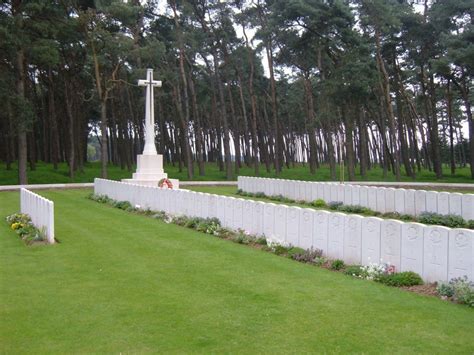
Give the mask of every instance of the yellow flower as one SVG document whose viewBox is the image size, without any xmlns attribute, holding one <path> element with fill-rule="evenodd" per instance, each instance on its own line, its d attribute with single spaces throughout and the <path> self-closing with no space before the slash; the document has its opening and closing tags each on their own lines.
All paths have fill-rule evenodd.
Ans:
<svg viewBox="0 0 474 355">
<path fill-rule="evenodd" d="M 19 228 L 20 227 L 20 223 L 16 222 L 17 223 L 13 223 L 11 226 L 12 229 L 15 230 Z"/>
</svg>

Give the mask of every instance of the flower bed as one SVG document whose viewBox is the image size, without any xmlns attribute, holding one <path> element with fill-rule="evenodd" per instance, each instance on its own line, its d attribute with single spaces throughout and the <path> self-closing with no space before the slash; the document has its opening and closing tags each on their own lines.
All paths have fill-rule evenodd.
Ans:
<svg viewBox="0 0 474 355">
<path fill-rule="evenodd" d="M 45 230 L 40 230 L 34 226 L 29 215 L 20 213 L 18 213 L 6 217 L 6 220 L 11 229 L 15 231 L 24 242 L 29 245 L 34 244 L 46 244 L 46 235 Z"/>
</svg>

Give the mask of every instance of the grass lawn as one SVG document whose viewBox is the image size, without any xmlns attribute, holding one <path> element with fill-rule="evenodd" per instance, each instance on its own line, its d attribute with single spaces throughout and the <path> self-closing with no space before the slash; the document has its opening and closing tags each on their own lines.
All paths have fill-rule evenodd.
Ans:
<svg viewBox="0 0 474 355">
<path fill-rule="evenodd" d="M 246 353 L 364 352 L 369 353 L 474 353 L 474 309 L 361 280 L 307 265 L 146 217 L 127 213 L 86 199 L 89 190 L 41 191 L 42 195 L 55 201 L 56 213 L 56 234 L 61 243 L 53 246 L 26 247 L 4 221 L 0 222 L 0 353 L 101 353 L 105 352 Z M 18 192 L 2 192 L 0 196 L 0 218 L 18 211 Z"/>
<path fill-rule="evenodd" d="M 28 171 L 29 184 L 54 183 L 85 182 L 93 182 L 94 177 L 100 177 L 100 163 L 94 162 L 92 163 L 87 163 L 83 173 L 78 172 L 73 180 L 69 179 L 67 163 L 59 164 L 58 170 L 53 169 L 52 164 L 38 163 L 36 171 Z M 327 181 L 331 180 L 328 166 L 322 166 L 315 175 L 310 174 L 308 166 L 297 165 L 295 168 L 284 168 L 280 176 L 281 178 L 314 181 Z M 418 173 L 417 182 L 438 182 L 461 183 L 474 183 L 474 180 L 470 178 L 470 172 L 469 168 L 458 168 L 456 175 L 451 176 L 447 167 L 444 178 L 440 180 L 436 180 L 434 173 L 427 170 Z M 219 170 L 216 164 L 206 164 L 206 176 L 199 176 L 197 166 L 195 169 L 195 181 L 217 181 L 226 179 L 225 173 Z M 18 183 L 16 165 L 12 165 L 12 170 L 6 170 L 5 164 L 0 164 L 0 185 L 14 185 Z M 118 180 L 125 178 L 131 178 L 132 173 L 117 166 L 109 166 L 109 179 Z M 386 179 L 383 178 L 383 171 L 379 168 L 374 168 L 368 172 L 367 181 L 395 181 L 393 174 L 389 173 Z M 188 180 L 186 170 L 179 172 L 178 166 L 166 165 L 165 170 L 171 178 L 176 178 L 182 180 Z M 252 168 L 244 167 L 240 170 L 239 175 L 254 176 L 254 171 Z M 273 172 L 267 173 L 264 166 L 262 166 L 260 177 L 277 177 Z M 403 175 L 402 181 L 414 181 Z M 357 174 L 355 179 L 362 180 L 361 176 Z"/>
</svg>

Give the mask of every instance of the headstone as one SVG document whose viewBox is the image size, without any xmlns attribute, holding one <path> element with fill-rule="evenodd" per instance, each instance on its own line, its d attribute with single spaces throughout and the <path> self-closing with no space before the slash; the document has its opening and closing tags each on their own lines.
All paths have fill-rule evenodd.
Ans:
<svg viewBox="0 0 474 355">
<path fill-rule="evenodd" d="M 381 236 L 381 261 L 389 264 L 395 266 L 395 269 L 399 271 L 401 267 L 401 229 L 403 222 L 396 220 L 386 220 L 382 223 Z"/>
<path fill-rule="evenodd" d="M 369 207 L 368 198 L 368 187 L 364 186 L 360 186 L 359 191 L 360 200 L 359 198 L 359 204 L 364 207 Z"/>
<path fill-rule="evenodd" d="M 286 242 L 293 246 L 299 246 L 299 215 L 302 208 L 296 207 L 289 207 L 287 211 L 286 226 Z"/>
<path fill-rule="evenodd" d="M 336 212 L 329 215 L 328 238 L 328 257 L 335 259 L 343 259 L 343 254 L 344 232 L 344 222 L 346 215 L 342 213 Z"/>
<path fill-rule="evenodd" d="M 304 200 L 305 194 L 305 189 L 304 182 L 302 181 L 295 181 L 296 185 L 296 194 L 297 192 L 296 199 L 297 201 L 301 201 Z"/>
<path fill-rule="evenodd" d="M 314 210 L 305 208 L 299 211 L 299 242 L 298 246 L 304 249 L 309 249 L 313 247 L 313 222 Z"/>
<path fill-rule="evenodd" d="M 262 202 L 259 201 L 255 202 L 253 206 L 254 210 L 252 221 L 254 234 L 261 236 L 265 235 L 264 234 L 263 222 L 264 218 L 264 205 L 266 205 Z"/>
<path fill-rule="evenodd" d="M 404 223 L 402 226 L 401 253 L 401 272 L 408 271 L 412 271 L 417 273 L 421 276 L 423 272 L 423 245 L 424 225 L 419 223 Z"/>
<path fill-rule="evenodd" d="M 318 199 L 322 199 L 322 200 L 326 201 L 324 193 L 325 189 L 325 183 L 317 183 Z"/>
<path fill-rule="evenodd" d="M 343 193 L 342 200 L 345 205 L 354 205 L 352 197 L 352 193 L 353 187 L 352 185 L 342 185 L 343 187 Z"/>
<path fill-rule="evenodd" d="M 356 215 L 349 215 L 345 217 L 344 236 L 344 262 L 351 264 L 361 264 L 362 240 L 362 236 L 361 223 L 364 217 Z"/>
<path fill-rule="evenodd" d="M 233 223 L 234 219 L 234 209 L 236 198 L 232 197 L 228 197 L 225 202 L 225 220 L 224 227 L 232 229 L 236 229 Z"/>
<path fill-rule="evenodd" d="M 379 218 L 374 217 L 363 218 L 362 223 L 362 265 L 367 265 L 371 263 L 380 263 L 381 227 L 383 220 Z"/>
<path fill-rule="evenodd" d="M 450 214 L 449 213 L 450 208 L 449 203 L 449 197 L 450 193 L 446 192 L 439 192 L 438 195 L 438 213 L 444 215 Z"/>
<path fill-rule="evenodd" d="M 286 237 L 287 219 L 287 214 L 289 207 L 288 207 L 284 205 L 276 205 L 275 210 L 275 219 L 274 226 L 275 224 L 274 234 L 276 239 L 280 242 L 281 242 L 285 241 Z"/>
<path fill-rule="evenodd" d="M 275 211 L 276 205 L 272 203 L 265 203 L 264 206 L 263 213 L 264 211 L 263 224 L 263 228 L 265 237 L 269 238 L 271 240 L 275 240 Z"/>
<path fill-rule="evenodd" d="M 462 216 L 462 194 L 458 193 L 451 193 L 449 196 L 449 213 L 455 215 Z"/>
<path fill-rule="evenodd" d="M 427 211 L 426 210 L 426 192 L 428 191 L 422 190 L 416 190 L 415 193 L 415 215 L 418 216 L 423 212 Z"/>
<path fill-rule="evenodd" d="M 236 230 L 240 229 L 245 230 L 244 228 L 243 217 L 243 208 L 245 200 L 243 199 L 238 198 L 234 200 L 233 215 L 233 228 Z"/>
<path fill-rule="evenodd" d="M 312 183 L 311 184 L 311 201 L 314 201 L 320 198 L 318 194 L 318 183 L 314 182 Z"/>
<path fill-rule="evenodd" d="M 215 214 L 216 212 L 216 217 L 219 221 L 221 226 L 224 227 L 226 226 L 225 215 L 226 203 L 227 197 L 223 196 L 216 196 L 216 209 Z"/>
<path fill-rule="evenodd" d="M 438 213 L 438 192 L 434 191 L 427 191 L 426 194 L 426 212 L 437 213 Z"/>
<path fill-rule="evenodd" d="M 313 183 L 309 182 L 305 182 L 305 191 L 304 200 L 307 202 L 312 202 L 312 187 Z"/>
<path fill-rule="evenodd" d="M 352 203 L 354 205 L 361 205 L 360 200 L 360 193 L 361 187 L 357 185 L 351 185 Z"/>
<path fill-rule="evenodd" d="M 242 202 L 243 206 L 243 229 L 254 235 L 257 235 L 258 230 L 256 230 L 253 222 L 254 218 L 254 206 L 255 202 L 251 200 L 245 200 Z"/>
<path fill-rule="evenodd" d="M 332 201 L 331 196 L 331 184 L 327 183 L 323 183 L 323 192 L 324 200 L 328 203 Z"/>
<path fill-rule="evenodd" d="M 368 207 L 372 210 L 374 211 L 378 211 L 377 206 L 377 188 L 375 187 L 368 187 Z"/>
<path fill-rule="evenodd" d="M 393 188 L 387 188 L 385 191 L 385 208 L 386 212 L 395 212 L 395 189 Z"/>
<path fill-rule="evenodd" d="M 209 213 L 209 198 L 210 194 L 206 193 L 199 193 L 198 195 L 201 201 L 200 204 L 200 210 L 201 208 L 200 217 L 203 218 L 209 218 L 210 214 Z"/>
<path fill-rule="evenodd" d="M 405 212 L 403 213 L 408 214 L 414 216 L 416 212 L 415 209 L 415 194 L 416 190 L 412 189 L 408 189 L 406 190 L 405 191 Z"/>
<path fill-rule="evenodd" d="M 395 212 L 399 213 L 400 214 L 405 214 L 405 189 L 396 189 L 395 192 Z"/>
<path fill-rule="evenodd" d="M 376 196 L 377 202 L 377 211 L 384 213 L 386 212 L 386 208 L 385 204 L 386 200 L 385 191 L 386 193 L 386 188 L 384 187 L 380 187 L 378 188 L 377 189 L 377 198 Z"/>
<path fill-rule="evenodd" d="M 469 280 L 474 281 L 474 231 L 466 229 L 452 229 L 449 234 L 449 248 L 448 263 L 449 267 L 448 272 L 448 280 L 455 278 L 466 276 Z"/>
<path fill-rule="evenodd" d="M 331 213 L 327 211 L 320 210 L 315 212 L 313 219 L 313 244 L 314 248 L 321 249 L 325 255 L 327 255 L 328 247 L 328 225 L 329 217 Z"/>
<path fill-rule="evenodd" d="M 335 202 L 340 200 L 339 199 L 338 188 L 339 185 L 334 183 L 331 183 L 330 186 L 330 198 L 331 202 Z M 340 201 L 340 202 L 344 202 L 342 201 Z"/>
<path fill-rule="evenodd" d="M 448 275 L 448 238 L 450 229 L 445 227 L 433 226 L 426 226 L 424 230 L 424 252 L 423 275 L 423 279 L 428 282 L 432 282 L 447 281 Z"/>
<path fill-rule="evenodd" d="M 462 215 L 465 220 L 474 220 L 474 194 L 463 194 L 462 199 Z"/>
<path fill-rule="evenodd" d="M 345 204 L 345 190 L 346 186 L 343 184 L 337 184 L 337 188 L 338 192 L 337 193 L 337 197 L 336 201 L 339 201 Z"/>
<path fill-rule="evenodd" d="M 218 198 L 216 195 L 212 194 L 210 194 L 208 198 L 208 210 L 209 218 L 218 218 L 218 216 L 219 216 L 217 211 L 218 209 Z"/>
</svg>

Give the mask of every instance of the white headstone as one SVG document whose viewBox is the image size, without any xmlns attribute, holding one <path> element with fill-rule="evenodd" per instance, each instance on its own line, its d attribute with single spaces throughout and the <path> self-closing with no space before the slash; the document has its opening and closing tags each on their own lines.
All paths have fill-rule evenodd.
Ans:
<svg viewBox="0 0 474 355">
<path fill-rule="evenodd" d="M 327 183 L 324 183 L 322 184 L 324 200 L 328 203 L 332 201 L 331 196 L 331 184 Z"/>
<path fill-rule="evenodd" d="M 354 205 L 352 195 L 353 186 L 351 185 L 342 185 L 344 186 L 343 202 L 346 205 Z"/>
<path fill-rule="evenodd" d="M 449 213 L 450 208 L 449 201 L 449 195 L 451 195 L 447 192 L 440 192 L 438 195 L 438 213 L 444 215 L 450 214 Z"/>
<path fill-rule="evenodd" d="M 361 187 L 357 185 L 351 185 L 352 203 L 354 205 L 361 205 L 360 200 L 360 193 Z"/>
<path fill-rule="evenodd" d="M 438 192 L 434 191 L 427 191 L 426 194 L 426 212 L 437 213 L 438 213 Z"/>
<path fill-rule="evenodd" d="M 375 187 L 368 187 L 368 207 L 372 210 L 374 211 L 378 211 L 377 206 L 377 188 Z"/>
<path fill-rule="evenodd" d="M 412 189 L 409 189 L 405 190 L 405 214 L 414 215 L 415 215 L 416 212 L 415 207 L 415 194 L 416 190 Z"/>
<path fill-rule="evenodd" d="M 345 217 L 344 236 L 344 262 L 351 264 L 361 264 L 362 242 L 362 232 L 361 225 L 363 218 L 362 216 L 354 215 L 349 215 Z"/>
<path fill-rule="evenodd" d="M 217 196 L 212 194 L 211 193 L 208 197 L 208 210 L 209 218 L 218 218 L 218 214 L 217 209 L 218 209 L 217 202 L 218 204 Z"/>
<path fill-rule="evenodd" d="M 377 203 L 377 211 L 384 213 L 386 212 L 385 199 L 385 194 L 386 188 L 384 187 L 381 187 L 377 188 L 377 197 L 376 195 Z"/>
<path fill-rule="evenodd" d="M 331 183 L 330 186 L 330 200 L 333 202 L 339 201 L 340 196 L 339 198 L 338 188 L 339 184 Z M 341 202 L 343 202 L 342 200 Z"/>
<path fill-rule="evenodd" d="M 287 220 L 287 211 L 290 208 L 284 205 L 276 205 L 275 210 L 275 220 L 274 224 L 275 224 L 274 234 L 276 239 L 281 242 L 285 241 L 286 236 Z"/>
<path fill-rule="evenodd" d="M 385 191 L 385 208 L 386 212 L 395 212 L 395 189 L 393 188 L 387 188 Z"/>
<path fill-rule="evenodd" d="M 459 277 L 467 276 L 468 280 L 474 281 L 474 231 L 466 229 L 452 229 L 449 234 L 449 258 L 448 280 Z"/>
<path fill-rule="evenodd" d="M 225 213 L 226 203 L 227 197 L 223 196 L 216 196 L 215 204 L 216 208 L 215 211 L 216 217 L 219 221 L 222 227 L 225 227 Z"/>
<path fill-rule="evenodd" d="M 318 194 L 318 183 L 314 182 L 312 183 L 311 184 L 311 201 L 314 201 L 320 198 Z"/>
<path fill-rule="evenodd" d="M 455 215 L 462 216 L 462 194 L 458 193 L 451 193 L 449 196 L 449 213 Z"/>
<path fill-rule="evenodd" d="M 299 215 L 302 208 L 296 207 L 289 207 L 287 211 L 287 216 L 286 223 L 287 221 L 286 230 L 286 242 L 294 246 L 299 246 Z"/>
<path fill-rule="evenodd" d="M 307 202 L 312 202 L 312 187 L 313 183 L 309 182 L 305 182 L 305 195 L 304 200 Z"/>
<path fill-rule="evenodd" d="M 233 197 L 227 197 L 225 203 L 225 221 L 224 226 L 227 228 L 236 229 L 233 223 L 234 219 L 234 208 L 236 199 Z"/>
<path fill-rule="evenodd" d="M 381 261 L 395 266 L 396 270 L 400 270 L 401 266 L 401 229 L 403 222 L 396 220 L 385 220 L 382 225 L 381 234 Z"/>
<path fill-rule="evenodd" d="M 313 217 L 313 247 L 323 251 L 323 253 L 327 255 L 328 247 L 328 224 L 329 216 L 331 213 L 327 211 L 319 210 L 320 211 L 315 211 L 315 215 Z"/>
<path fill-rule="evenodd" d="M 362 223 L 362 265 L 367 265 L 370 263 L 380 263 L 381 227 L 383 220 L 379 218 L 374 217 L 363 218 Z"/>
<path fill-rule="evenodd" d="M 359 191 L 360 200 L 359 198 L 359 204 L 364 207 L 369 207 L 368 198 L 368 188 L 365 186 L 360 186 Z"/>
<path fill-rule="evenodd" d="M 428 282 L 447 281 L 448 275 L 448 238 L 450 229 L 445 227 L 433 226 L 426 226 L 424 230 L 424 252 L 423 275 L 423 279 Z"/>
<path fill-rule="evenodd" d="M 253 217 L 252 222 L 253 220 L 253 228 L 254 234 L 259 235 L 264 235 L 263 221 L 264 219 L 264 203 L 260 201 L 256 201 L 253 206 L 254 210 Z"/>
<path fill-rule="evenodd" d="M 345 185 L 343 184 L 338 184 L 337 187 L 337 196 L 336 201 L 339 201 L 345 204 Z"/>
<path fill-rule="evenodd" d="M 343 254 L 344 232 L 344 224 L 346 216 L 345 214 L 336 212 L 329 215 L 328 236 L 328 257 L 335 259 L 343 259 Z"/>
<path fill-rule="evenodd" d="M 421 276 L 423 272 L 423 245 L 424 225 L 419 223 L 404 223 L 402 226 L 401 253 L 401 267 L 400 271 L 412 271 L 417 273 Z"/>
<path fill-rule="evenodd" d="M 240 229 L 246 230 L 244 229 L 243 216 L 243 209 L 245 200 L 239 198 L 234 201 L 233 214 L 233 227 L 235 230 Z"/>
<path fill-rule="evenodd" d="M 415 215 L 417 216 L 426 211 L 426 192 L 428 191 L 422 190 L 416 190 L 415 193 Z"/>
<path fill-rule="evenodd" d="M 272 240 L 275 240 L 275 211 L 276 205 L 272 203 L 265 203 L 263 213 L 264 211 L 263 224 L 264 235 L 268 238 Z"/>
<path fill-rule="evenodd" d="M 310 249 L 313 245 L 313 222 L 314 210 L 305 208 L 299 211 L 299 242 L 298 246 L 305 249 Z"/>
<path fill-rule="evenodd" d="M 474 220 L 474 194 L 463 194 L 462 199 L 462 215 L 465 220 Z"/>
<path fill-rule="evenodd" d="M 251 200 L 245 200 L 242 202 L 243 206 L 243 229 L 254 235 L 256 235 L 258 231 L 256 230 L 253 221 L 254 223 L 254 206 L 255 202 Z"/>
<path fill-rule="evenodd" d="M 395 212 L 399 213 L 400 214 L 405 214 L 405 189 L 396 189 L 395 194 Z"/>
</svg>

